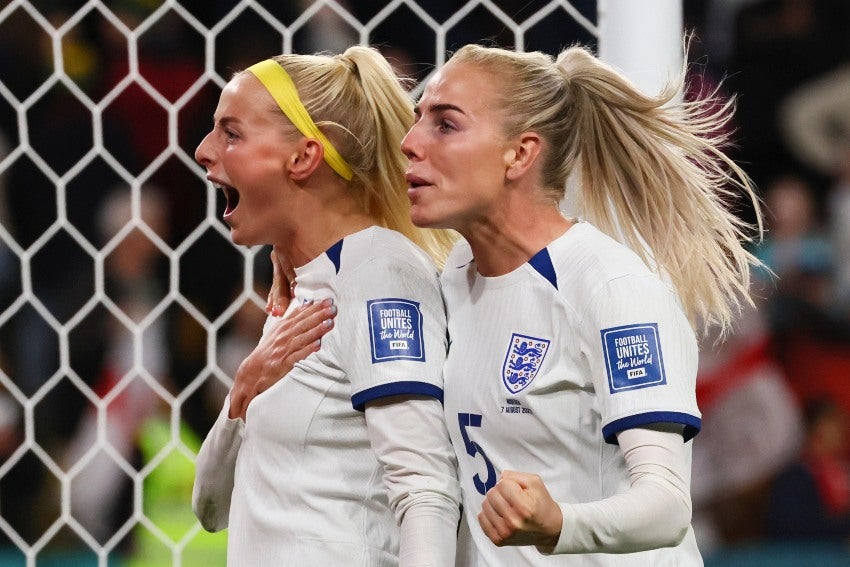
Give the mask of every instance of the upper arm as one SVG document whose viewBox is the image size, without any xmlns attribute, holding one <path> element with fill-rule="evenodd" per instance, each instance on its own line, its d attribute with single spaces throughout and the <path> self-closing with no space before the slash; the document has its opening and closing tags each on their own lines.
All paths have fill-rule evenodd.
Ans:
<svg viewBox="0 0 850 567">
<path fill-rule="evenodd" d="M 447 349 L 446 318 L 436 272 L 430 274 L 423 268 L 390 257 L 377 258 L 358 268 L 340 287 L 341 307 L 338 317 L 340 329 L 345 333 L 348 364 L 346 371 L 351 387 L 352 402 L 355 408 L 362 410 L 367 402 L 394 395 L 423 395 L 442 400 L 442 368 Z"/>
</svg>

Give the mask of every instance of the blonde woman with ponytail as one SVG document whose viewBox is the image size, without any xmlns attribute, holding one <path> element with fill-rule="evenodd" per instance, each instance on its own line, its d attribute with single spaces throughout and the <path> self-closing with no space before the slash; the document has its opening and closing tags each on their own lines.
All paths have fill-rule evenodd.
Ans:
<svg viewBox="0 0 850 567">
<path fill-rule="evenodd" d="M 741 192 L 759 208 L 747 175 L 723 153 L 720 134 L 732 108 L 710 115 L 701 105 L 677 102 L 675 84 L 658 97 L 646 96 L 584 48 L 571 47 L 557 57 L 466 45 L 431 78 L 416 108 L 416 122 L 401 145 L 410 162 L 407 172 L 412 219 L 417 226 L 458 231 L 462 237 L 449 256 L 442 277 L 451 346 L 445 366 L 445 417 L 458 459 L 468 540 L 458 546 L 465 565 L 547 565 L 606 566 L 703 565 L 690 523 L 691 438 L 701 429 L 695 390 L 699 336 L 711 324 L 726 329 L 742 305 L 748 303 L 749 269 L 756 261 L 743 247 L 748 230 L 728 208 Z M 566 217 L 559 209 L 569 177 L 578 183 L 577 218 Z"/>
<path fill-rule="evenodd" d="M 406 161 L 398 146 L 413 121 L 413 103 L 384 58 L 372 48 L 353 47 L 340 55 L 282 55 L 256 64 L 236 74 L 224 88 L 214 118 L 214 127 L 196 149 L 196 160 L 207 170 L 207 179 L 222 190 L 228 202 L 223 216 L 237 245 L 272 244 L 277 277 L 285 279 L 292 292 L 274 309 L 258 345 L 239 367 L 232 388 L 198 455 L 193 507 L 204 528 L 213 531 L 229 528 L 227 564 L 231 567 L 453 565 L 460 498 L 454 457 L 442 414 L 442 370 L 447 348 L 445 315 L 437 274 L 452 241 L 447 232 L 418 229 L 410 220 L 405 177 Z"/>
</svg>

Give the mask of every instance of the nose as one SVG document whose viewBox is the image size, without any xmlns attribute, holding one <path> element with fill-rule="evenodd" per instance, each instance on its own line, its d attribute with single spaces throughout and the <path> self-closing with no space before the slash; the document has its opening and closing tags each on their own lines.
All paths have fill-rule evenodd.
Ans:
<svg viewBox="0 0 850 567">
<path fill-rule="evenodd" d="M 404 154 L 409 160 L 420 159 L 421 157 L 421 145 L 418 139 L 419 137 L 418 132 L 419 122 L 415 122 L 403 139 L 401 143 L 401 149 Z"/>
<path fill-rule="evenodd" d="M 210 140 L 211 132 L 204 137 L 195 150 L 195 160 L 204 167 L 209 167 L 213 160 Z"/>
</svg>

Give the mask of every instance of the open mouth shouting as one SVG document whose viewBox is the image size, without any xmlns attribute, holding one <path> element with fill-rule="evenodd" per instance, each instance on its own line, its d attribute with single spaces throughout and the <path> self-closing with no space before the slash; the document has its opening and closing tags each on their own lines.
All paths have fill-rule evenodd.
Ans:
<svg viewBox="0 0 850 567">
<path fill-rule="evenodd" d="M 231 186 L 215 182 L 213 186 L 222 191 L 226 200 L 226 204 L 223 216 L 226 217 L 230 215 L 237 208 L 240 198 L 239 191 Z"/>
</svg>

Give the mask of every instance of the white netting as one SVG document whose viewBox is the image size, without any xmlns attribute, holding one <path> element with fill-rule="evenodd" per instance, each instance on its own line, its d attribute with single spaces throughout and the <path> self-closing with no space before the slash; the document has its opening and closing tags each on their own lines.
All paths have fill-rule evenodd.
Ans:
<svg viewBox="0 0 850 567">
<path fill-rule="evenodd" d="M 194 148 L 210 125 L 218 93 L 232 71 L 279 52 L 338 51 L 353 43 L 379 44 L 402 72 L 422 80 L 445 60 L 446 52 L 472 40 L 552 52 L 577 41 L 596 43 L 596 1 L 363 1 L 269 2 L 125 0 L 108 1 L 0 0 L 0 565 L 224 565 L 224 538 L 201 531 L 189 508 L 195 451 L 216 413 L 236 365 L 257 339 L 269 274 L 266 250 L 234 247 L 221 220 L 221 196 L 204 182 L 204 172 L 193 160 Z"/>
</svg>

